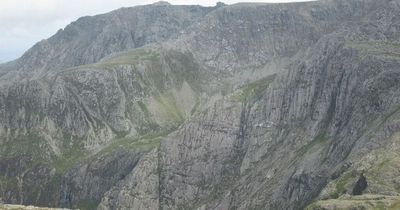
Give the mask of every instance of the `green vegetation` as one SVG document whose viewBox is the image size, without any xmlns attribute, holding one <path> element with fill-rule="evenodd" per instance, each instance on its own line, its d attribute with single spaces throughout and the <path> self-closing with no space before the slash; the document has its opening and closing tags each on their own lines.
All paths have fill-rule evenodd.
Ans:
<svg viewBox="0 0 400 210">
<path fill-rule="evenodd" d="M 156 138 L 175 129 L 184 122 L 186 117 L 184 112 L 178 103 L 173 88 L 180 89 L 186 80 L 192 87 L 192 83 L 196 86 L 200 87 L 197 76 L 199 67 L 191 56 L 179 52 L 169 51 L 162 55 L 166 65 L 162 67 L 161 54 L 154 50 L 143 48 L 129 51 L 101 61 L 98 63 L 85 66 L 112 68 L 116 65 L 123 64 L 134 65 L 143 60 L 151 61 L 143 73 L 133 68 L 134 80 L 138 82 L 138 90 L 142 91 L 143 95 L 137 102 L 133 102 L 127 109 L 126 113 L 131 119 L 135 120 L 136 129 L 139 136 L 127 137 L 128 132 L 117 132 L 117 137 L 114 143 L 107 147 L 104 151 L 122 147 L 131 149 L 148 150 L 157 146 L 160 142 L 160 138 Z M 62 141 L 62 154 L 58 156 L 52 156 L 49 164 L 55 167 L 57 171 L 62 173 L 66 171 L 81 160 L 88 158 L 83 144 L 86 140 L 66 135 Z M 145 98 L 153 100 L 150 105 Z M 43 150 L 38 150 L 37 154 L 41 154 Z M 195 112 L 198 105 L 191 111 Z M 119 79 L 123 79 L 121 75 Z M 153 107 L 156 107 L 156 112 Z"/>
<path fill-rule="evenodd" d="M 309 151 L 316 146 L 319 145 L 326 143 L 328 140 L 328 136 L 327 138 L 325 134 L 321 134 L 317 136 L 312 140 L 312 141 L 303 146 L 296 152 L 297 156 L 303 156 Z"/>
<path fill-rule="evenodd" d="M 190 112 L 191 115 L 193 115 L 197 112 L 195 111 L 198 111 L 201 103 L 201 99 L 198 97 L 196 97 L 196 101 L 194 106 Z"/>
<path fill-rule="evenodd" d="M 200 66 L 195 61 L 193 55 L 171 50 L 162 53 L 161 57 L 161 52 L 153 49 L 140 48 L 138 49 L 134 49 L 107 59 L 101 61 L 97 63 L 84 65 L 74 68 L 100 68 L 108 70 L 115 69 L 115 66 L 122 65 L 136 65 L 143 61 L 151 61 L 146 64 L 144 73 L 135 70 L 134 74 L 135 80 L 140 83 L 144 91 L 149 91 L 153 94 L 158 93 L 162 93 L 167 90 L 174 88 L 180 88 L 185 80 L 195 91 L 200 91 L 202 87 L 200 84 Z"/>
<path fill-rule="evenodd" d="M 54 186 L 59 186 L 61 177 L 73 167 L 84 161 L 89 161 L 97 157 L 105 155 L 111 155 L 121 149 L 142 152 L 146 152 L 158 147 L 163 137 L 176 130 L 186 119 L 185 111 L 191 111 L 193 115 L 200 105 L 200 101 L 196 96 L 195 92 L 201 89 L 192 88 L 192 84 L 196 84 L 200 87 L 197 75 L 199 67 L 188 56 L 181 54 L 178 62 L 173 57 L 165 69 L 158 66 L 161 62 L 147 62 L 148 66 L 143 73 L 132 66 L 132 70 L 135 83 L 140 96 L 137 101 L 133 100 L 126 112 L 126 116 L 130 115 L 129 119 L 138 121 L 132 124 L 143 129 L 134 128 L 139 132 L 133 136 L 128 136 L 129 132 L 116 132 L 117 138 L 109 145 L 94 155 L 88 152 L 85 148 L 86 137 L 81 137 L 65 133 L 57 137 L 49 136 L 54 141 L 48 141 L 47 136 L 39 132 L 32 131 L 25 133 L 15 131 L 8 137 L 9 141 L 3 141 L 0 150 L 0 157 L 19 157 L 23 155 L 29 155 L 34 163 L 27 163 L 30 167 L 34 167 L 38 164 L 56 168 L 54 178 L 47 181 Z M 116 64 L 135 64 L 140 60 L 154 60 L 158 59 L 159 54 L 151 51 L 138 49 L 95 64 L 87 65 L 88 66 L 103 67 L 117 70 Z M 16 178 L 0 177 L 0 188 L 13 189 L 17 184 Z M 36 188 L 33 184 L 26 194 L 34 199 L 48 188 Z M 179 101 L 188 95 L 195 105 L 192 110 L 192 105 L 184 111 Z M 89 201 L 80 202 L 76 207 L 80 209 L 95 209 L 97 203 Z M 40 113 L 30 112 L 34 117 L 42 117 Z M 56 150 L 52 147 L 60 148 L 60 154 L 55 154 Z M 179 91 L 183 84 L 187 91 Z M 122 79 L 125 74 L 120 74 L 118 79 Z M 96 121 L 97 126 L 105 124 Z"/>
<path fill-rule="evenodd" d="M 149 134 L 139 137 L 126 137 L 114 140 L 114 142 L 99 152 L 98 151 L 97 155 L 104 154 L 108 154 L 114 152 L 120 148 L 125 149 L 139 151 L 145 151 L 143 152 L 149 151 L 154 148 L 158 147 L 162 138 L 166 136 L 172 132 L 176 130 L 177 127 L 174 128 L 157 132 L 147 133 Z"/>
<path fill-rule="evenodd" d="M 230 97 L 233 101 L 245 103 L 251 100 L 260 95 L 262 91 L 269 87 L 269 86 L 273 81 L 275 79 L 276 75 L 274 74 L 253 82 L 252 82 L 241 87 Z"/>
<path fill-rule="evenodd" d="M 95 210 L 97 207 L 99 203 L 100 202 L 97 202 L 89 200 L 87 201 L 82 201 L 77 204 L 77 208 L 80 210 Z"/>
<path fill-rule="evenodd" d="M 0 189 L 15 189 L 15 188 L 17 185 L 17 181 L 16 177 L 0 176 Z"/>
<path fill-rule="evenodd" d="M 348 210 L 358 209 L 369 210 L 398 210 L 400 206 L 400 197 L 396 196 L 391 196 L 377 195 L 369 194 L 371 195 L 353 196 L 345 197 L 336 199 L 322 200 L 313 203 L 307 206 L 304 210 L 314 210 L 327 209 Z"/>
<path fill-rule="evenodd" d="M 178 124 L 182 124 L 184 121 L 185 120 L 184 115 L 178 107 L 175 98 L 171 93 L 169 93 L 165 94 L 159 95 L 155 97 L 156 101 L 160 104 L 165 112 L 166 112 L 168 119 L 171 119 L 173 123 Z"/>
<path fill-rule="evenodd" d="M 389 206 L 389 210 L 396 210 L 400 209 L 400 201 L 398 201 L 393 203 Z"/>
<path fill-rule="evenodd" d="M 375 45 L 382 46 L 388 46 L 396 48 L 400 48 L 400 42 L 395 41 L 379 40 L 376 40 L 372 41 L 358 42 L 361 44 Z"/>
<path fill-rule="evenodd" d="M 313 203 L 312 203 L 305 208 L 305 210 L 315 210 L 319 208 L 317 208 L 318 206 L 316 202 L 315 202 Z"/>
<path fill-rule="evenodd" d="M 1 150 L 0 157 L 7 158 L 11 158 L 19 156 L 30 156 L 33 163 L 32 167 L 38 163 L 48 160 L 51 154 L 48 153 L 49 147 L 46 142 L 37 132 L 31 131 L 25 133 L 21 133 L 21 130 L 10 130 L 10 136 L 12 140 L 5 141 L 1 146 Z"/>
<path fill-rule="evenodd" d="M 385 123 L 393 116 L 398 113 L 399 113 L 400 109 L 400 106 L 396 108 L 386 115 L 385 115 L 383 120 L 382 121 L 379 125 L 378 128 L 379 128 Z"/>
<path fill-rule="evenodd" d="M 116 55 L 115 57 L 107 58 L 96 63 L 83 65 L 75 67 L 73 67 L 73 69 L 80 68 L 98 68 L 111 69 L 116 66 L 119 65 L 133 65 L 137 64 L 141 61 L 154 61 L 160 58 L 160 54 L 154 50 L 142 48 L 137 48 L 139 49 L 135 49 Z"/>
<path fill-rule="evenodd" d="M 219 86 L 220 91 L 223 96 L 225 96 L 232 92 L 233 86 L 230 82 L 226 81 L 222 81 L 222 82 Z"/>
<path fill-rule="evenodd" d="M 128 104 L 125 111 L 125 115 L 130 119 L 132 120 L 138 135 L 140 136 L 161 129 L 161 127 L 155 120 L 152 113 L 151 112 L 148 107 L 145 100 L 143 100 L 145 99 L 134 102 L 134 100 L 132 103 Z M 126 136 L 130 131 L 129 131 L 122 135 L 122 134 L 116 138 L 121 138 Z"/>
<path fill-rule="evenodd" d="M 138 48 L 140 49 L 136 49 L 132 50 L 111 58 L 98 63 L 98 65 L 111 65 L 130 64 L 136 64 L 140 61 L 146 60 L 153 61 L 159 59 L 160 54 L 157 52 L 150 49 Z"/>
<path fill-rule="evenodd" d="M 396 57 L 400 57 L 400 42 L 396 42 L 380 40 L 376 40 L 374 41 L 370 41 L 352 42 L 348 42 L 346 43 L 346 47 L 354 48 L 359 50 L 361 53 L 361 55 L 370 55 L 385 56 Z"/>
<path fill-rule="evenodd" d="M 399 193 L 400 191 L 399 185 L 393 183 L 393 179 L 396 179 L 399 175 L 398 169 L 400 165 L 400 161 L 399 148 L 393 147 L 389 149 L 385 148 L 381 150 L 379 150 L 374 153 L 374 157 L 376 158 L 366 172 L 367 177 L 368 176 L 369 180 L 368 182 L 371 187 L 376 190 L 381 190 L 386 192 Z M 398 137 L 393 137 L 396 138 Z"/>
<path fill-rule="evenodd" d="M 202 88 L 201 81 L 205 80 L 204 79 L 199 64 L 194 61 L 196 61 L 192 54 L 188 53 L 183 54 L 183 53 L 177 51 L 169 50 L 165 57 L 165 61 L 168 65 L 171 70 L 172 75 L 168 75 L 173 77 L 173 83 L 175 84 L 175 88 L 181 88 L 185 81 L 192 87 L 194 91 L 199 92 Z"/>
<path fill-rule="evenodd" d="M 30 131 L 24 134 L 20 134 L 16 131 L 11 131 L 12 141 L 8 141 L 3 143 L 2 147 L 3 151 L 2 151 L 0 156 L 4 158 L 11 158 L 25 155 L 29 156 L 32 162 L 29 166 L 33 167 L 39 164 L 45 165 L 49 165 L 56 168 L 58 172 L 63 172 L 68 169 L 78 161 L 84 157 L 85 151 L 83 147 L 83 140 L 65 133 L 62 139 L 62 152 L 61 156 L 56 156 L 44 138 L 34 131 Z"/>
<path fill-rule="evenodd" d="M 53 208 L 38 207 L 26 206 L 21 205 L 5 204 L 1 204 L 0 202 L 0 210 L 33 210 L 31 209 L 38 210 L 57 210 Z"/>
<path fill-rule="evenodd" d="M 84 158 L 86 150 L 84 148 L 83 142 L 84 142 L 82 138 L 78 138 L 78 137 L 67 134 L 64 134 L 63 141 L 63 152 L 61 156 L 57 156 L 52 160 L 51 165 L 56 168 L 57 171 L 61 173 L 65 172 L 78 162 Z"/>
<path fill-rule="evenodd" d="M 350 47 L 362 50 L 368 50 L 379 47 L 387 47 L 396 48 L 400 48 L 400 42 L 391 41 L 379 40 L 374 40 L 372 41 L 358 41 L 348 42 L 344 45 L 347 47 Z"/>
<path fill-rule="evenodd" d="M 340 177 L 338 181 L 336 183 L 335 187 L 335 191 L 333 195 L 332 196 L 333 198 L 337 198 L 341 195 L 346 193 L 347 191 L 346 186 L 349 182 L 351 179 L 355 179 L 356 177 L 353 173 L 349 172 Z"/>
<path fill-rule="evenodd" d="M 142 112 L 143 112 L 145 117 L 148 118 L 150 118 L 150 114 L 149 110 L 148 110 L 146 105 L 141 101 L 138 101 L 137 103 L 139 107 L 140 107 Z"/>
</svg>

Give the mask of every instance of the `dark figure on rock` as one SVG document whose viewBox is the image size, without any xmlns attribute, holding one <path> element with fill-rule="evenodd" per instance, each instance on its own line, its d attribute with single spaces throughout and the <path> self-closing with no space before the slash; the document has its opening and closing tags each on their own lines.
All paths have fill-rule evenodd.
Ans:
<svg viewBox="0 0 400 210">
<path fill-rule="evenodd" d="M 368 185 L 367 180 L 363 173 L 362 173 L 359 178 L 356 184 L 353 189 L 352 194 L 355 195 L 362 195 L 364 190 L 366 189 Z"/>
</svg>

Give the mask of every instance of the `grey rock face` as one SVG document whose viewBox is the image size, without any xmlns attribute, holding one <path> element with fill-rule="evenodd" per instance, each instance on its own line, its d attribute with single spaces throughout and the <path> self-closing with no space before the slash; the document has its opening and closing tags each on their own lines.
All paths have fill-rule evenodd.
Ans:
<svg viewBox="0 0 400 210">
<path fill-rule="evenodd" d="M 81 208 L 86 204 L 95 206 L 99 203 L 105 192 L 106 192 L 117 183 L 125 178 L 134 167 L 135 169 L 141 154 L 139 153 L 131 152 L 120 150 L 119 151 L 110 156 L 103 156 L 93 160 L 87 161 L 71 170 L 61 178 L 60 195 L 60 205 L 65 206 Z"/>
<path fill-rule="evenodd" d="M 93 63 L 110 54 L 126 50 L 143 46 L 147 44 L 164 41 L 170 39 L 176 38 L 189 26 L 197 21 L 213 9 L 212 7 L 188 6 L 176 6 L 159 4 L 127 8 L 122 8 L 109 13 L 90 17 L 83 17 L 65 27 L 65 29 L 60 29 L 55 35 L 48 39 L 38 43 L 23 55 L 17 62 L 16 67 L 24 71 L 57 70 L 79 65 Z"/>
<path fill-rule="evenodd" d="M 216 102 L 212 107 L 197 116 L 196 119 L 188 123 L 175 133 L 172 134 L 162 142 L 160 154 L 160 184 L 161 188 L 160 197 L 160 204 L 164 209 L 191 208 L 200 207 L 201 202 L 205 200 L 213 200 L 232 184 L 239 169 L 237 165 L 240 161 L 241 154 L 239 149 L 242 143 L 239 138 L 241 129 L 241 113 L 239 104 L 224 102 Z"/>
<path fill-rule="evenodd" d="M 118 177 L 97 178 L 108 170 L 113 170 L 108 164 L 109 160 L 99 162 L 97 166 L 87 165 L 80 166 L 76 170 L 72 167 L 82 160 L 97 153 L 114 152 L 119 142 L 135 142 L 142 136 L 152 136 L 163 135 L 180 124 L 195 108 L 198 93 L 196 77 L 199 67 L 190 56 L 182 53 L 168 51 L 151 54 L 141 50 L 123 54 L 116 59 L 112 58 L 92 66 L 86 66 L 55 73 L 51 73 L 40 79 L 21 82 L 8 85 L 2 90 L 1 105 L 1 162 L 7 164 L 14 158 L 27 156 L 30 161 L 23 166 L 8 165 L 1 175 L 7 183 L 12 181 L 14 172 L 25 181 L 40 178 L 35 176 L 30 177 L 24 176 L 31 173 L 42 176 L 31 166 L 34 164 L 47 170 L 43 171 L 44 183 L 37 182 L 41 192 L 38 198 L 32 197 L 38 192 L 30 185 L 26 185 L 20 193 L 10 186 L 2 188 L 9 202 L 29 204 L 34 202 L 43 205 L 72 207 L 86 201 L 92 204 L 100 201 L 102 194 L 118 181 Z M 132 145 L 134 151 L 146 151 L 157 144 L 157 140 Z M 117 174 L 124 174 L 124 169 L 133 167 L 132 157 L 115 169 Z M 62 185 L 56 195 L 46 195 L 48 185 Z M 98 175 L 91 171 L 90 167 L 98 167 Z M 140 56 L 150 56 L 155 57 L 141 60 Z M 9 173 L 14 167 L 19 170 Z M 176 103 L 184 99 L 185 103 Z M 59 179 L 65 175 L 66 179 Z"/>
<path fill-rule="evenodd" d="M 377 7 L 377 1 L 324 1 L 322 2 L 310 2 L 287 4 L 247 4 L 243 3 L 217 9 L 211 12 L 204 17 L 200 23 L 190 26 L 193 32 L 176 41 L 180 48 L 184 47 L 189 48 L 196 58 L 200 59 L 205 65 L 223 72 L 242 71 L 245 69 L 263 66 L 274 58 L 279 57 L 291 57 L 301 50 L 304 50 L 311 45 L 315 43 L 324 35 L 333 31 L 343 22 L 355 20 L 367 14 L 373 8 Z"/>
<path fill-rule="evenodd" d="M 98 209 L 159 209 L 159 186 L 158 151 L 155 149 L 142 157 L 138 164 L 125 179 L 119 182 L 116 186 L 106 193 Z"/>
<path fill-rule="evenodd" d="M 303 209 L 315 198 L 336 198 L 352 188 L 351 182 L 361 171 L 365 172 L 367 180 L 376 177 L 376 168 L 363 164 L 388 166 L 380 162 L 383 158 L 379 151 L 397 143 L 399 99 L 400 34 L 400 2 L 385 0 L 328 0 L 315 2 L 284 4 L 240 4 L 207 8 L 196 6 L 174 6 L 163 3 L 114 11 L 108 14 L 80 19 L 48 40 L 41 42 L 14 63 L 0 66 L 0 196 L 8 202 L 93 209 Z M 378 194 L 396 194 L 396 187 L 389 188 L 379 184 L 381 180 L 372 180 L 366 190 Z M 391 161 L 384 178 L 396 180 L 396 148 L 385 158 Z M 369 158 L 368 153 L 377 154 L 375 159 Z"/>
</svg>

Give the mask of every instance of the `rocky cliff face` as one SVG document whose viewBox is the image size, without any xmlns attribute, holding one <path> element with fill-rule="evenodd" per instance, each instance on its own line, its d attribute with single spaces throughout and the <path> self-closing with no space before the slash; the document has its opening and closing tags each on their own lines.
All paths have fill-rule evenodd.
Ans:
<svg viewBox="0 0 400 210">
<path fill-rule="evenodd" d="M 399 192 L 397 145 L 399 129 L 400 23 L 400 2 L 393 0 L 328 0 L 287 4 L 250 4 L 222 5 L 206 8 L 198 6 L 174 6 L 164 3 L 118 10 L 99 16 L 81 18 L 52 37 L 37 44 L 18 60 L 0 66 L 0 197 L 7 202 L 48 206 L 89 209 L 303 209 L 319 209 L 334 202 L 343 201 L 358 205 L 359 197 L 345 195 L 357 191 L 396 200 Z M 366 186 L 358 190 L 359 177 L 365 177 Z M 310 204 L 317 199 L 330 199 L 325 203 Z M 385 203 L 386 207 L 395 208 L 397 201 Z"/>
</svg>

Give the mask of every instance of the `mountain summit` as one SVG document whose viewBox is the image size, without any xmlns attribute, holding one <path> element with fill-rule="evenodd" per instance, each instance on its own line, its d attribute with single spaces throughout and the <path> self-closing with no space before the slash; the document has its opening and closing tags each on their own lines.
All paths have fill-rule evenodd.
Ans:
<svg viewBox="0 0 400 210">
<path fill-rule="evenodd" d="M 167 6 L 171 5 L 169 2 L 165 1 L 159 1 L 152 4 L 153 5 L 163 6 Z"/>
</svg>

